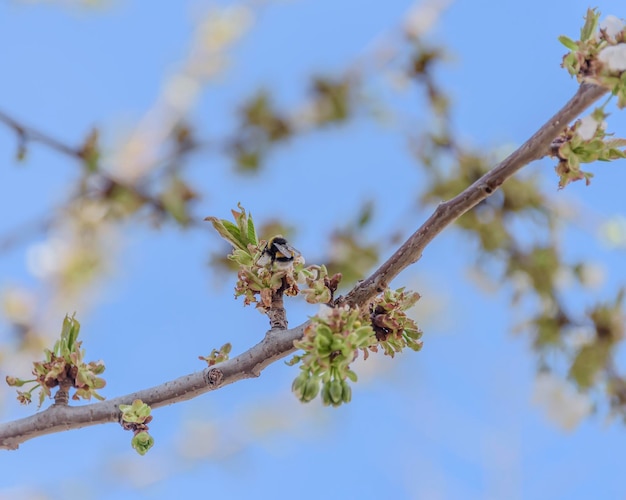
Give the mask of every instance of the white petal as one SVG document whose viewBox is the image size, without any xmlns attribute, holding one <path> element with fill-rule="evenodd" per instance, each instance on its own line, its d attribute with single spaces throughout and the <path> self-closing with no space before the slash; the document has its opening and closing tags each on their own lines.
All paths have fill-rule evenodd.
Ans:
<svg viewBox="0 0 626 500">
<path fill-rule="evenodd" d="M 598 60 L 607 65 L 610 70 L 615 71 L 622 71 L 626 70 L 626 43 L 621 43 L 619 44 L 605 47 L 598 55 Z"/>
<path fill-rule="evenodd" d="M 624 27 L 624 22 L 620 19 L 613 15 L 608 15 L 604 20 L 599 23 L 599 28 L 605 30 L 607 35 L 612 39 L 615 40 L 616 35 L 622 31 Z"/>
<path fill-rule="evenodd" d="M 579 393 L 563 380 L 553 375 L 547 373 L 538 375 L 535 386 L 534 397 L 534 402 L 544 407 L 546 411 L 548 418 L 566 430 L 573 430 L 592 410 L 592 404 L 588 396 Z"/>
<path fill-rule="evenodd" d="M 599 124 L 590 114 L 581 119 L 581 123 L 576 132 L 578 136 L 582 139 L 586 141 L 592 139 L 595 134 Z"/>
<path fill-rule="evenodd" d="M 330 306 L 324 304 L 320 304 L 317 316 L 320 318 L 325 320 L 329 319 L 333 311 L 333 308 L 329 307 Z"/>
</svg>

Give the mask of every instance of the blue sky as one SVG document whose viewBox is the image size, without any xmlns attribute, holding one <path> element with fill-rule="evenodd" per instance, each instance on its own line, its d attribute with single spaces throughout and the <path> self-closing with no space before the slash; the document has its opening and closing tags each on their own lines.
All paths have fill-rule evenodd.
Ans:
<svg viewBox="0 0 626 500">
<path fill-rule="evenodd" d="M 198 495 L 235 498 L 372 498 L 461 499 L 622 498 L 626 493 L 621 471 L 626 440 L 623 426 L 598 414 L 568 433 L 549 421 L 543 408 L 532 403 L 536 367 L 526 339 L 510 333 L 516 317 L 505 296 L 478 292 L 466 269 L 472 258 L 461 235 L 450 229 L 428 248 L 422 260 L 395 280 L 394 286 L 408 285 L 422 293 L 424 350 L 357 366 L 362 379 L 353 389 L 353 402 L 336 410 L 298 403 L 289 391 L 295 371 L 280 362 L 268 368 L 259 379 L 241 382 L 193 401 L 156 411 L 151 430 L 158 444 L 146 457 L 138 457 L 129 446 L 130 437 L 113 424 L 39 438 L 23 445 L 19 451 L 0 453 L 0 498 L 168 498 Z M 207 2 L 135 2 L 119 0 L 101 11 L 70 9 L 47 3 L 15 2 L 0 5 L 0 109 L 67 142 L 78 143 L 93 125 L 103 127 L 105 142 L 112 145 L 156 102 L 163 80 L 186 54 L 195 19 L 211 5 Z M 106 360 L 107 398 L 130 392 L 203 368 L 197 357 L 230 340 L 237 354 L 263 338 L 267 319 L 232 298 L 231 285 L 204 265 L 210 252 L 222 247 L 212 230 L 186 232 L 167 226 L 159 231 L 129 225 L 117 243 L 116 270 L 102 280 L 96 302 L 84 312 L 78 311 L 88 357 Z M 239 200 L 261 221 L 282 209 L 286 220 L 297 228 L 295 245 L 305 256 L 322 254 L 319 244 L 338 220 L 356 213 L 363 198 L 380 197 L 371 237 L 390 228 L 412 231 L 429 215 L 414 204 L 423 180 L 398 131 L 359 120 L 345 129 L 308 135 L 275 152 L 262 178 L 234 178 L 225 159 L 200 155 L 191 163 L 190 176 L 209 193 L 196 207 L 196 214 L 226 217 Z M 576 84 L 559 66 L 564 50 L 556 39 L 561 33 L 576 37 L 588 4 L 581 2 L 456 1 L 444 13 L 431 38 L 447 45 L 452 60 L 438 75 L 453 97 L 455 126 L 462 141 L 484 148 L 520 144 L 575 92 Z M 204 131 L 215 132 L 232 125 L 232 106 L 261 84 L 276 89 L 282 103 L 297 103 L 309 74 L 335 71 L 362 56 L 377 38 L 399 24 L 411 1 L 302 1 L 272 3 L 263 8 L 251 31 L 236 48 L 227 76 L 203 90 L 191 117 Z M 14 164 L 15 137 L 0 126 L 0 209 L 0 235 L 62 203 L 78 166 L 43 147 L 32 147 L 26 164 Z M 546 171 L 547 190 L 567 204 L 586 207 L 599 221 L 623 212 L 624 162 L 593 167 L 596 176 L 588 189 L 577 183 L 558 193 L 549 161 L 528 168 Z M 582 225 L 565 232 L 567 256 L 590 258 L 605 268 L 606 283 L 591 294 L 577 298 L 582 308 L 597 297 L 609 296 L 626 277 L 623 250 L 609 250 L 597 241 L 594 226 Z M 39 286 L 27 268 L 24 247 L 0 255 L 1 285 Z M 32 413 L 36 408 L 20 408 L 6 393 L 1 405 L 3 421 Z M 292 326 L 316 311 L 298 302 L 288 310 Z M 596 3 L 603 13 L 626 17 L 622 1 Z M 626 121 L 616 111 L 608 123 L 618 136 L 626 136 Z M 146 363 L 136 369 L 137 348 Z M 331 186 L 340 197 L 323 197 Z M 325 200 L 311 208 L 310 198 Z M 390 172 L 381 183 L 377 173 Z"/>
</svg>

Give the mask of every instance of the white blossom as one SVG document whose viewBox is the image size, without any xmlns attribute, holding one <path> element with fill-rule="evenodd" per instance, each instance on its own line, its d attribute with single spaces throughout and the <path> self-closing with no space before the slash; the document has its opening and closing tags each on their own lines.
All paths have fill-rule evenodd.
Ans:
<svg viewBox="0 0 626 500">
<path fill-rule="evenodd" d="M 429 0 L 416 3 L 408 12 L 405 19 L 405 29 L 408 35 L 415 39 L 420 38 L 433 28 L 441 15 L 450 2 L 450 0 Z"/>
<path fill-rule="evenodd" d="M 609 248 L 614 249 L 626 249 L 626 217 L 622 215 L 614 215 L 599 227 L 601 241 Z"/>
<path fill-rule="evenodd" d="M 581 119 L 580 126 L 576 129 L 576 133 L 582 140 L 586 141 L 591 140 L 594 136 L 600 124 L 592 115 L 588 115 Z"/>
<path fill-rule="evenodd" d="M 49 278 L 59 273 L 67 261 L 67 257 L 71 251 L 69 247 L 63 240 L 56 238 L 52 238 L 46 242 L 35 244 L 27 249 L 27 267 L 31 274 L 38 278 L 44 279 Z"/>
<path fill-rule="evenodd" d="M 611 71 L 620 72 L 626 70 L 626 43 L 621 43 L 616 45 L 608 46 L 601 50 L 598 56 L 598 60 L 605 64 Z"/>
<path fill-rule="evenodd" d="M 534 395 L 534 402 L 544 407 L 547 413 L 548 418 L 566 430 L 573 430 L 592 410 L 592 403 L 590 399 L 587 395 L 579 393 L 565 381 L 549 373 L 539 374 L 536 380 Z"/>
<path fill-rule="evenodd" d="M 617 17 L 613 15 L 608 15 L 605 19 L 600 22 L 599 27 L 600 29 L 605 31 L 606 34 L 610 39 L 615 40 L 617 35 L 623 30 L 625 25 L 623 21 Z M 599 32 L 597 36 L 599 38 Z"/>
<path fill-rule="evenodd" d="M 332 313 L 333 309 L 329 306 L 325 304 L 320 304 L 319 307 L 318 311 L 317 316 L 322 319 L 325 320 L 329 319 Z"/>
</svg>

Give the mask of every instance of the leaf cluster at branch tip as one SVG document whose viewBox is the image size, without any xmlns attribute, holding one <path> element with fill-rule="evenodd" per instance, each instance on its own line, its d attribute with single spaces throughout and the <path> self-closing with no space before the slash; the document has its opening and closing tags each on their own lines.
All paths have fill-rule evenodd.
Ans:
<svg viewBox="0 0 626 500">
<path fill-rule="evenodd" d="M 611 15 L 599 22 L 600 14 L 596 9 L 588 9 L 578 42 L 564 36 L 559 37 L 560 42 L 570 50 L 563 58 L 562 66 L 581 83 L 591 83 L 605 88 L 617 97 L 617 107 L 622 108 L 626 107 L 626 26 L 623 21 Z M 580 169 L 581 163 L 591 163 L 597 161 L 609 161 L 626 157 L 626 151 L 622 149 L 626 144 L 626 139 L 612 138 L 605 131 L 607 114 L 604 110 L 608 102 L 594 112 L 566 128 L 554 142 L 551 154 L 560 160 L 555 169 L 559 177 L 559 188 L 561 189 L 571 182 L 584 179 L 588 186 L 593 174 Z"/>
<path fill-rule="evenodd" d="M 80 323 L 73 317 L 66 316 L 64 320 L 60 340 L 55 343 L 53 350 L 44 349 L 45 356 L 43 361 L 33 362 L 32 374 L 36 377 L 30 381 L 7 376 L 6 381 L 8 385 L 18 387 L 31 383 L 35 384 L 29 391 L 18 391 L 18 400 L 23 404 L 29 404 L 32 399 L 32 392 L 39 388 L 39 407 L 43 402 L 46 396 L 51 397 L 51 389 L 58 386 L 57 402 L 66 404 L 69 389 L 74 387 L 75 391 L 72 400 L 84 399 L 89 400 L 92 396 L 100 400 L 105 399 L 96 392 L 105 386 L 105 380 L 98 376 L 106 370 L 103 361 L 84 363 L 85 349 L 80 349 L 82 342 L 77 340 L 80 329 Z"/>
<path fill-rule="evenodd" d="M 609 16 L 600 23 L 600 13 L 595 9 L 588 9 L 585 19 L 585 24 L 581 30 L 580 39 L 575 41 L 564 35 L 559 37 L 559 41 L 570 50 L 563 58 L 562 66 L 581 83 L 590 83 L 604 87 L 618 97 L 618 108 L 626 108 L 626 26 L 623 21 L 613 16 Z"/>
<path fill-rule="evenodd" d="M 329 276 L 326 267 L 314 265 L 305 266 L 304 257 L 295 255 L 291 266 L 276 267 L 271 263 L 264 263 L 260 259 L 268 243 L 264 240 L 259 240 L 252 216 L 238 203 L 239 211 L 232 211 L 236 223 L 214 217 L 207 217 L 219 235 L 233 246 L 232 252 L 227 258 L 238 266 L 238 280 L 235 287 L 235 297 L 244 296 L 244 305 L 256 303 L 256 307 L 265 314 L 271 307 L 273 294 L 279 290 L 286 295 L 293 296 L 303 293 L 308 303 L 325 303 L 330 302 L 341 278 L 340 274 Z M 297 284 L 305 284 L 306 288 L 302 292 Z"/>
</svg>

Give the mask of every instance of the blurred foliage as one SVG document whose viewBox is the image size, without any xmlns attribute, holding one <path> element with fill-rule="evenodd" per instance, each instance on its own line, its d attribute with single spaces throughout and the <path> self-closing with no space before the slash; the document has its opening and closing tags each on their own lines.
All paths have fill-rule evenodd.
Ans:
<svg viewBox="0 0 626 500">
<path fill-rule="evenodd" d="M 381 243 L 365 243 L 366 232 L 372 221 L 375 209 L 374 201 L 364 201 L 355 218 L 344 225 L 332 231 L 329 237 L 329 249 L 328 254 L 325 258 L 326 265 L 331 275 L 338 273 L 342 275 L 345 286 L 350 286 L 358 280 L 363 279 L 366 275 L 379 261 L 381 247 Z"/>
<path fill-rule="evenodd" d="M 239 122 L 231 140 L 229 150 L 233 158 L 238 172 L 255 173 L 262 167 L 273 147 L 277 146 L 298 134 L 324 127 L 330 124 L 342 124 L 351 118 L 355 104 L 355 94 L 358 88 L 358 80 L 353 77 L 344 77 L 336 79 L 317 77 L 312 77 L 311 89 L 308 96 L 300 107 L 306 111 L 289 112 L 278 110 L 274 97 L 270 90 L 264 89 L 259 90 L 245 101 L 238 113 Z"/>
<path fill-rule="evenodd" d="M 243 106 L 239 114 L 240 124 L 232 144 L 232 149 L 237 169 L 242 172 L 254 172 L 259 169 L 272 144 L 287 140 L 293 133 L 287 118 L 280 115 L 274 106 L 271 95 L 265 90 L 261 90 L 250 98 Z"/>
<path fill-rule="evenodd" d="M 359 83 L 353 78 L 345 78 L 334 80 L 330 78 L 314 77 L 312 88 L 312 106 L 314 110 L 313 119 L 315 125 L 320 126 L 348 121 L 353 111 L 353 95 Z"/>
</svg>

